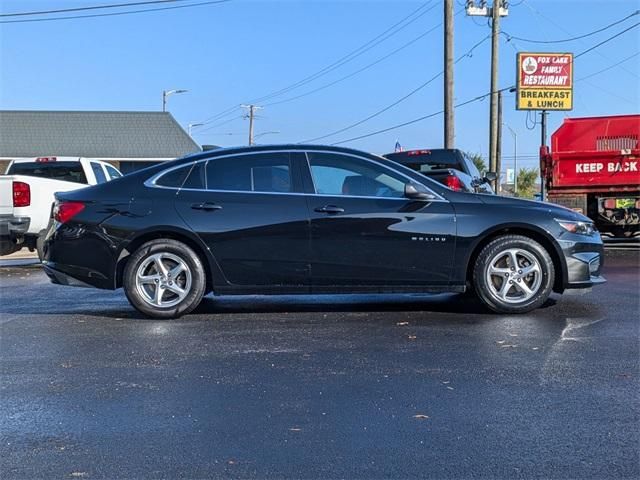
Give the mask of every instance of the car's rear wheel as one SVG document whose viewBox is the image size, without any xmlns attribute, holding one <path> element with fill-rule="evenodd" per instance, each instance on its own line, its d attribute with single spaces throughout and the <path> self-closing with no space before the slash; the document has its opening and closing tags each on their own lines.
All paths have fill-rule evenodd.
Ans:
<svg viewBox="0 0 640 480">
<path fill-rule="evenodd" d="M 478 256 L 473 273 L 473 282 L 475 290 L 482 302 L 495 312 L 504 313 L 525 313 L 541 306 L 548 298 L 552 291 L 555 274 L 553 262 L 549 254 L 543 246 L 530 238 L 518 235 L 506 235 L 497 238 L 484 247 Z"/>
<path fill-rule="evenodd" d="M 200 258 L 190 247 L 179 241 L 168 239 L 159 239 L 145 243 L 134 252 L 125 267 L 123 278 L 123 286 L 127 297 L 132 306 L 145 315 L 163 319 L 176 318 L 190 312 L 200 304 L 206 288 L 206 274 Z"/>
</svg>

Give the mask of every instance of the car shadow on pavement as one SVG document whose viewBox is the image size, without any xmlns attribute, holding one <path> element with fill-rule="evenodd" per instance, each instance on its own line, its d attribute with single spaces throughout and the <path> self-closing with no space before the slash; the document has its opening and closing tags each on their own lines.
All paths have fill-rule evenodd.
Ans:
<svg viewBox="0 0 640 480">
<path fill-rule="evenodd" d="M 475 296 L 467 294 L 410 294 L 364 295 L 357 295 L 315 295 L 269 296 L 205 297 L 200 305 L 193 313 L 198 314 L 217 313 L 221 314 L 240 313 L 319 312 L 386 312 L 409 311 L 485 315 L 496 315 L 486 307 Z M 555 304 L 557 300 L 550 298 L 541 308 L 546 308 Z"/>
</svg>

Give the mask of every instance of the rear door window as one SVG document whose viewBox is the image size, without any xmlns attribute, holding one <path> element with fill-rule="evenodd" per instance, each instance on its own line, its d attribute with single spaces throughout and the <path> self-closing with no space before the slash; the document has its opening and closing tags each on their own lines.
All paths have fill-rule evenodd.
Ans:
<svg viewBox="0 0 640 480">
<path fill-rule="evenodd" d="M 295 191 L 293 181 L 291 160 L 288 152 L 270 152 L 266 153 L 237 156 L 222 158 L 214 158 L 208 161 L 206 175 L 207 188 L 211 190 L 274 193 L 286 193 Z"/>
<path fill-rule="evenodd" d="M 21 175 L 34 177 L 51 179 L 76 183 L 83 184 L 88 184 L 87 179 L 81 163 L 76 161 L 52 161 L 48 162 L 22 162 L 12 164 L 6 174 Z"/>
</svg>

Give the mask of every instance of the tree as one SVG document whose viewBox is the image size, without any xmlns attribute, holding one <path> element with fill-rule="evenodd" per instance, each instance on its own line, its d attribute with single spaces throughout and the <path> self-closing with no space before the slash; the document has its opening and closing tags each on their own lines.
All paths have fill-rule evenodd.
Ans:
<svg viewBox="0 0 640 480">
<path fill-rule="evenodd" d="M 478 153 L 474 153 L 466 152 L 467 156 L 471 159 L 476 167 L 480 172 L 482 174 L 486 173 L 487 171 L 487 165 L 482 155 Z"/>
<path fill-rule="evenodd" d="M 534 196 L 538 191 L 538 186 L 536 182 L 539 176 L 538 168 L 522 168 L 518 170 L 517 177 L 517 181 L 518 191 L 516 195 L 523 198 L 534 198 Z"/>
</svg>

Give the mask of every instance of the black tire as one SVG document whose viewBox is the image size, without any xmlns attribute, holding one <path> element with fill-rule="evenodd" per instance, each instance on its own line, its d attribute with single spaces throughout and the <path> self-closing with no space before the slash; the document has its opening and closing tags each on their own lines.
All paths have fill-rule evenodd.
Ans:
<svg viewBox="0 0 640 480">
<path fill-rule="evenodd" d="M 22 248 L 22 245 L 18 245 L 12 241 L 10 240 L 6 240 L 2 239 L 4 240 L 0 240 L 0 256 L 2 256 L 9 255 L 18 251 Z"/>
<path fill-rule="evenodd" d="M 206 286 L 206 273 L 200 258 L 190 247 L 181 242 L 170 239 L 160 239 L 146 242 L 134 252 L 128 260 L 123 273 L 123 286 L 127 298 L 133 307 L 141 313 L 149 317 L 161 319 L 173 319 L 189 313 L 199 305 L 203 297 Z M 158 271 L 157 263 L 153 259 L 159 256 L 168 273 L 179 265 L 186 266 L 189 271 L 185 270 L 172 279 L 170 275 L 164 275 Z M 162 304 L 164 297 L 168 297 L 166 306 L 152 305 L 150 297 L 154 295 L 159 287 L 161 291 L 158 304 Z M 148 279 L 154 277 L 160 277 L 159 281 L 149 282 L 143 285 L 141 279 Z M 172 288 L 182 289 L 182 294 L 175 293 Z M 176 259 L 184 263 L 180 265 Z M 139 273 L 147 274 L 139 277 Z"/>
<path fill-rule="evenodd" d="M 551 294 L 553 287 L 555 275 L 554 264 L 549 254 L 543 246 L 530 238 L 519 235 L 505 235 L 495 239 L 483 248 L 477 257 L 473 272 L 473 286 L 480 300 L 491 310 L 498 313 L 525 313 L 533 310 L 543 305 Z M 515 252 L 517 267 L 512 266 L 512 257 L 510 252 Z M 495 271 L 505 272 L 488 274 L 493 264 Z M 525 292 L 524 287 L 530 290 L 531 294 Z M 502 298 L 503 286 L 506 290 Z M 532 271 L 527 275 L 527 268 Z"/>
</svg>

